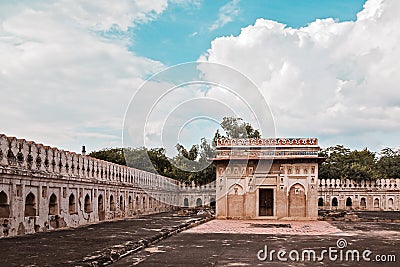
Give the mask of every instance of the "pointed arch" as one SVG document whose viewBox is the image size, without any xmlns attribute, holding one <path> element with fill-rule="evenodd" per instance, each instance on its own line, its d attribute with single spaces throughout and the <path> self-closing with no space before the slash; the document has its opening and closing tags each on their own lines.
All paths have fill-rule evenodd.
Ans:
<svg viewBox="0 0 400 267">
<path fill-rule="evenodd" d="M 394 201 L 393 198 L 390 197 L 388 200 L 388 208 L 391 210 L 393 210 Z"/>
<path fill-rule="evenodd" d="M 332 200 L 332 207 L 337 207 L 338 205 L 338 199 L 335 197 L 333 197 Z"/>
<path fill-rule="evenodd" d="M 321 196 L 318 200 L 318 206 L 320 207 L 324 206 L 324 200 Z"/>
<path fill-rule="evenodd" d="M 197 198 L 196 203 L 196 207 L 201 207 L 202 205 L 202 199 L 201 198 Z"/>
<path fill-rule="evenodd" d="M 70 214 L 75 214 L 76 212 L 76 204 L 75 197 L 73 193 L 71 193 L 69 197 L 69 206 L 68 210 Z"/>
<path fill-rule="evenodd" d="M 98 212 L 99 220 L 101 221 L 105 219 L 105 218 L 104 201 L 103 196 L 101 193 L 98 197 Z"/>
<path fill-rule="evenodd" d="M 116 211 L 116 209 L 113 195 L 110 195 L 110 211 Z"/>
<path fill-rule="evenodd" d="M 352 201 L 351 197 L 347 197 L 346 202 L 346 207 L 351 208 L 352 206 Z"/>
<path fill-rule="evenodd" d="M 7 194 L 3 191 L 1 191 L 0 194 L 0 218 L 9 218 L 10 214 L 9 204 L 8 203 L 8 198 Z"/>
<path fill-rule="evenodd" d="M 296 183 L 290 187 L 289 194 L 289 217 L 306 217 L 306 197 L 305 190 L 304 186 L 299 183 Z"/>
<path fill-rule="evenodd" d="M 139 196 L 136 196 L 135 203 L 135 207 L 136 205 L 135 209 L 138 210 L 140 209 L 140 205 Z"/>
<path fill-rule="evenodd" d="M 128 200 L 128 206 L 129 210 L 133 210 L 133 202 L 132 197 L 133 196 L 129 195 Z"/>
<path fill-rule="evenodd" d="M 24 216 L 27 217 L 36 216 L 36 204 L 35 195 L 31 192 L 26 196 L 25 201 L 25 205 Z"/>
<path fill-rule="evenodd" d="M 244 193 L 244 189 L 242 185 L 238 183 L 235 183 L 229 187 L 228 194 L 243 195 Z"/>
<path fill-rule="evenodd" d="M 216 206 L 216 202 L 214 198 L 211 198 L 210 201 L 210 206 L 211 208 L 215 208 Z"/>
<path fill-rule="evenodd" d="M 374 201 L 374 208 L 380 208 L 380 202 L 379 198 L 375 198 Z"/>
<path fill-rule="evenodd" d="M 120 210 L 123 211 L 125 210 L 125 205 L 123 196 L 121 194 L 119 201 L 120 206 Z"/>
<path fill-rule="evenodd" d="M 360 201 L 360 207 L 363 209 L 367 208 L 366 207 L 366 198 L 364 197 L 362 197 Z"/>
<path fill-rule="evenodd" d="M 91 200 L 89 195 L 87 193 L 84 200 L 84 212 L 88 213 L 92 212 L 91 204 Z"/>
</svg>

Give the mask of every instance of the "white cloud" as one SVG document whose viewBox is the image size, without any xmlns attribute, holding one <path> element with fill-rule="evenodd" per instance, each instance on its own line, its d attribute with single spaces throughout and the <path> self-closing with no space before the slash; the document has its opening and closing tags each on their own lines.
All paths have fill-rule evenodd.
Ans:
<svg viewBox="0 0 400 267">
<path fill-rule="evenodd" d="M 85 143 L 89 150 L 105 147 L 121 145 L 121 134 L 124 112 L 131 96 L 147 76 L 163 68 L 163 64 L 133 54 L 127 50 L 125 43 L 114 39 L 101 37 L 97 32 L 110 30 L 114 28 L 123 31 L 140 23 L 153 19 L 167 7 L 167 1 L 119 1 L 117 5 L 107 1 L 82 1 L 63 0 L 59 1 L 21 1 L 9 5 L 2 3 L 0 9 L 0 101 L 1 125 L 0 132 L 79 152 L 81 143 Z"/>
<path fill-rule="evenodd" d="M 400 36 L 400 16 L 400 1 L 388 0 L 368 0 L 354 22 L 338 22 L 332 19 L 317 20 L 305 27 L 298 29 L 289 28 L 278 22 L 262 19 L 257 20 L 254 25 L 244 28 L 238 36 L 223 37 L 215 39 L 207 53 L 199 59 L 232 66 L 251 78 L 260 88 L 271 105 L 276 120 L 278 134 L 288 136 L 316 135 L 320 137 L 323 145 L 342 143 L 357 147 L 372 146 L 373 150 L 385 145 L 397 145 L 396 137 L 400 131 L 400 96 L 398 89 L 400 82 L 400 69 L 398 61 L 400 54 L 399 44 Z M 221 76 L 221 81 L 227 78 Z"/>
<path fill-rule="evenodd" d="M 239 0 L 232 0 L 220 8 L 217 20 L 209 27 L 209 31 L 213 31 L 224 26 L 225 25 L 233 21 L 233 20 L 239 13 L 239 8 L 238 3 L 239 5 Z"/>
<path fill-rule="evenodd" d="M 177 4 L 185 8 L 200 8 L 202 4 L 203 0 L 171 0 L 170 2 L 173 4 Z"/>
</svg>

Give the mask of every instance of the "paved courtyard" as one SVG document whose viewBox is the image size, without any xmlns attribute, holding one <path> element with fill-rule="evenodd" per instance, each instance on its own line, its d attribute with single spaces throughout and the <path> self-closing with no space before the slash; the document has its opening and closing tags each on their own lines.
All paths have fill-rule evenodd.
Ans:
<svg viewBox="0 0 400 267">
<path fill-rule="evenodd" d="M 213 220 L 174 235 L 135 252 L 127 250 L 126 256 L 110 265 L 114 266 L 255 266 L 398 266 L 400 239 L 400 224 L 395 222 L 381 222 L 307 221 L 239 220 Z M 201 216 L 178 217 L 172 213 L 165 213 L 126 220 L 102 223 L 78 228 L 31 235 L 0 239 L 0 266 L 87 266 L 95 261 L 86 259 L 94 259 L 100 255 L 110 255 L 137 242 L 161 235 L 167 229 L 174 229 L 191 221 L 201 219 Z M 322 250 L 330 248 L 336 249 L 337 260 L 331 261 L 326 253 L 321 261 L 301 260 L 303 250 L 314 250 L 318 259 Z M 361 253 L 370 249 L 369 262 L 362 259 L 358 261 L 346 260 L 345 254 L 349 250 L 357 250 Z M 286 261 L 279 261 L 276 254 L 281 250 L 286 250 Z M 387 214 L 374 214 L 367 215 L 376 218 L 387 218 Z M 377 262 L 376 256 L 386 256 L 386 262 Z M 293 251 L 300 252 L 298 261 L 295 254 L 288 255 Z M 273 250 L 272 258 L 265 257 L 265 250 L 268 257 Z M 391 219 L 395 219 L 398 215 L 393 213 Z M 344 257 L 340 260 L 340 252 L 341 250 Z M 388 259 L 393 255 L 397 258 Z"/>
<path fill-rule="evenodd" d="M 117 262 L 112 266 L 248 266 L 381 266 L 398 266 L 400 255 L 398 248 L 400 244 L 400 227 L 399 223 L 373 222 L 325 222 L 321 221 L 309 222 L 238 221 L 214 220 L 185 231 Z M 348 250 L 358 250 L 360 254 L 369 249 L 372 253 L 366 257 L 367 261 L 360 256 L 360 261 L 353 261 L 350 253 L 346 261 L 346 254 Z M 332 260 L 336 254 L 338 259 L 332 261 L 326 253 L 322 261 L 317 261 L 322 250 L 330 247 L 338 252 L 332 254 Z M 301 260 L 302 251 L 308 249 L 316 252 L 316 261 Z M 257 255 L 261 249 L 261 259 L 265 256 L 265 245 L 269 254 L 272 250 L 276 250 L 272 260 L 259 260 Z M 286 250 L 286 261 L 279 261 L 277 257 L 277 250 Z M 296 254 L 292 255 L 295 260 L 291 260 L 287 254 L 293 250 L 299 251 L 300 260 L 296 261 Z M 273 224 L 278 223 L 277 229 L 268 224 Z M 377 260 L 386 258 L 386 262 L 377 262 Z M 293 228 L 288 228 L 285 224 L 289 224 Z M 342 260 L 340 260 L 340 251 L 342 251 Z M 396 259 L 390 258 L 393 254 Z"/>
<path fill-rule="evenodd" d="M 189 222 L 203 218 L 203 216 L 189 216 L 177 217 L 175 213 L 162 213 L 123 220 L 106 222 L 70 229 L 47 232 L 43 232 L 31 235 L 13 237 L 0 239 L 0 267 L 19 266 L 86 266 L 95 260 L 89 260 L 101 256 L 108 256 L 123 251 L 125 247 L 135 247 L 137 242 L 141 243 L 145 240 L 149 241 L 156 237 L 158 237 L 167 230 L 174 229 L 180 226 L 185 225 Z"/>
<path fill-rule="evenodd" d="M 273 235 L 277 234 L 298 235 L 318 235 L 333 234 L 341 232 L 341 230 L 327 222 L 323 221 L 288 221 L 254 220 L 214 220 L 185 231 L 186 233 L 205 234 L 219 233 L 220 234 L 268 234 Z"/>
</svg>

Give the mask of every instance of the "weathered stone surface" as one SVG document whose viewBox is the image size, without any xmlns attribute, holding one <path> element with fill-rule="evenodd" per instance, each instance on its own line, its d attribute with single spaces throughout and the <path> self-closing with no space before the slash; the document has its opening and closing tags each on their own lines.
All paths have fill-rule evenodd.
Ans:
<svg viewBox="0 0 400 267">
<path fill-rule="evenodd" d="M 178 206 L 183 205 L 184 199 L 188 199 L 188 206 L 193 207 L 197 202 L 201 202 L 200 206 L 209 204 L 215 194 L 215 185 L 198 186 L 193 184 L 192 186 L 183 185 L 173 179 L 136 169 L 107 162 L 86 156 L 45 146 L 21 139 L 10 137 L 0 134 L 0 150 L 2 157 L 0 157 L 0 237 L 28 234 L 67 227 L 75 227 L 100 221 L 127 218 L 140 214 L 146 214 L 157 213 L 171 210 Z"/>
<path fill-rule="evenodd" d="M 208 224 L 218 225 L 221 221 L 215 220 L 211 222 L 178 234 L 113 264 L 112 266 L 221 266 L 361 266 L 398 266 L 400 254 L 398 248 L 400 244 L 400 230 L 397 223 L 367 222 L 329 222 L 330 227 L 326 227 L 327 222 L 295 222 L 305 224 L 317 224 L 321 225 L 315 235 L 310 235 L 306 228 L 297 232 L 295 228 L 276 228 L 274 233 L 268 234 L 256 234 L 242 231 L 238 226 L 235 230 L 231 225 L 225 227 L 226 231 L 221 234 L 218 228 L 210 229 L 205 233 L 200 231 L 196 232 L 199 228 L 204 228 Z M 337 242 L 341 237 L 347 241 L 347 246 L 344 251 L 356 249 L 360 251 L 372 250 L 371 262 L 362 261 L 340 260 L 330 261 L 327 252 L 322 261 L 293 261 L 289 259 L 285 261 L 278 261 L 277 256 L 277 251 L 283 249 L 287 252 L 286 257 L 291 250 L 301 251 L 305 249 L 314 249 L 320 254 L 322 250 L 330 247 L 337 249 Z M 274 261 L 261 261 L 257 258 L 257 254 L 267 244 L 269 251 L 275 250 Z M 386 262 L 376 262 L 373 258 L 377 255 L 396 255 L 396 261 Z M 330 228 L 336 228 L 337 232 L 331 232 Z M 221 222 L 231 223 L 230 219 Z M 293 234 L 285 234 L 292 230 Z M 260 223 L 259 220 L 252 220 Z M 263 229 L 253 228 L 259 230 Z"/>
<path fill-rule="evenodd" d="M 243 219 L 268 217 L 281 219 L 290 218 L 313 220 L 317 219 L 318 177 L 318 163 L 322 162 L 323 158 L 318 157 L 319 148 L 317 138 L 272 138 L 268 139 L 218 139 L 216 156 L 213 160 L 216 167 L 216 176 L 217 218 L 239 218 Z"/>
<path fill-rule="evenodd" d="M 356 181 L 352 180 L 326 179 L 322 179 L 318 181 L 318 200 L 320 209 L 337 209 L 342 210 L 347 209 L 374 211 L 400 211 L 400 179 L 379 179 L 370 181 L 366 180 Z"/>
<path fill-rule="evenodd" d="M 114 262 L 174 234 L 198 224 L 209 220 L 212 218 L 206 214 L 199 216 L 195 215 L 185 216 L 176 216 L 176 213 L 163 213 L 148 215 L 122 220 L 102 223 L 70 229 L 66 229 L 32 235 L 18 236 L 0 239 L 0 251 L 1 259 L 0 266 L 100 266 Z"/>
</svg>

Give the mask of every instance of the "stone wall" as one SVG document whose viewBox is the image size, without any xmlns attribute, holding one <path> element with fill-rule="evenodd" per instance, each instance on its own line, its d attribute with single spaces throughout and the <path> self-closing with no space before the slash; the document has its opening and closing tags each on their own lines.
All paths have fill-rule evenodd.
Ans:
<svg viewBox="0 0 400 267">
<path fill-rule="evenodd" d="M 320 179 L 318 189 L 318 205 L 320 209 L 349 209 L 375 211 L 399 211 L 400 207 L 400 179 L 380 179 L 372 181 L 364 180 L 357 182 L 353 180 L 327 179 Z"/>
<path fill-rule="evenodd" d="M 214 206 L 215 208 L 216 200 L 216 185 L 215 181 L 206 185 L 197 185 L 193 183 L 189 185 L 185 184 L 179 184 L 179 206 L 184 207 Z"/>
<path fill-rule="evenodd" d="M 107 162 L 71 152 L 65 151 L 17 138 L 0 135 L 0 237 L 25 234 L 65 227 L 71 227 L 118 218 L 124 218 L 136 215 L 167 211 L 179 205 L 180 199 L 179 195 L 180 187 L 175 180 L 155 174 Z"/>
</svg>

